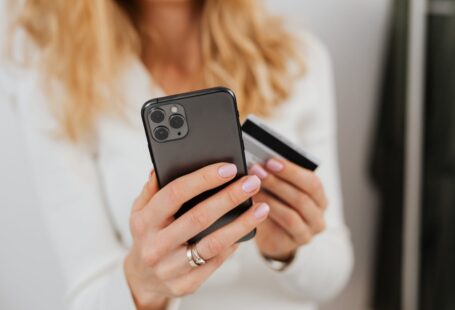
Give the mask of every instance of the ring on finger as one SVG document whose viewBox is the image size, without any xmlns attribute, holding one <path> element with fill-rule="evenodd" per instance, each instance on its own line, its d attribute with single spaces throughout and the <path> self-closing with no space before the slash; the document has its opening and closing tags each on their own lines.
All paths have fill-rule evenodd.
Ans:
<svg viewBox="0 0 455 310">
<path fill-rule="evenodd" d="M 196 243 L 192 245 L 191 246 L 191 250 L 193 258 L 195 262 L 198 266 L 203 265 L 206 263 L 206 259 L 205 261 L 200 255 L 197 250 L 197 245 Z"/>
<path fill-rule="evenodd" d="M 187 258 L 187 259 L 191 267 L 197 267 L 205 264 L 206 262 L 199 254 L 197 250 L 196 244 L 191 244 L 187 246 L 186 254 Z"/>
</svg>

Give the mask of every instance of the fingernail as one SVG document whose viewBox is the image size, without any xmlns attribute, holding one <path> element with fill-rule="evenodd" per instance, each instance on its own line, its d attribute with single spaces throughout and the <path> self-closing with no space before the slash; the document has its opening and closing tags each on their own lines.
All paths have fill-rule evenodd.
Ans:
<svg viewBox="0 0 455 310">
<path fill-rule="evenodd" d="M 257 176 L 253 175 L 254 176 L 248 176 L 248 177 L 244 182 L 242 185 L 242 190 L 245 192 L 249 193 L 254 191 L 260 186 L 261 182 L 259 178 Z"/>
<path fill-rule="evenodd" d="M 266 216 L 269 212 L 270 208 L 267 203 L 261 203 L 253 212 L 256 219 L 261 219 Z"/>
<path fill-rule="evenodd" d="M 221 177 L 226 178 L 232 177 L 233 176 L 237 173 L 237 169 L 236 165 L 232 164 L 226 164 L 218 168 L 218 173 Z"/>
<path fill-rule="evenodd" d="M 262 179 L 266 178 L 268 174 L 261 166 L 256 164 L 250 170 L 251 173 L 257 176 L 261 179 Z"/>
<path fill-rule="evenodd" d="M 281 171 L 283 168 L 284 167 L 282 163 L 274 159 L 269 159 L 266 164 L 266 167 L 271 170 L 277 172 Z"/>
</svg>

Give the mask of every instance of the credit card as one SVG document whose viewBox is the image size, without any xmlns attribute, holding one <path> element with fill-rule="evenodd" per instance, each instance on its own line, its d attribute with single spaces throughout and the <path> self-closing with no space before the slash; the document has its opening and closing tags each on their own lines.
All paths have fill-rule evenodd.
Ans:
<svg viewBox="0 0 455 310">
<path fill-rule="evenodd" d="M 304 168 L 314 171 L 319 165 L 319 161 L 314 157 L 300 147 L 296 145 L 269 127 L 258 117 L 250 114 L 243 123 L 242 126 L 242 134 L 244 145 L 245 156 L 248 167 L 251 167 L 254 163 L 264 164 L 269 158 L 273 157 L 284 158 Z"/>
</svg>

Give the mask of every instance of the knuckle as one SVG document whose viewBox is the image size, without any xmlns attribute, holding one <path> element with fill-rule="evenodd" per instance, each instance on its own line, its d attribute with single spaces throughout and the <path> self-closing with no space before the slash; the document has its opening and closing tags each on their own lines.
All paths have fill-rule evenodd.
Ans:
<svg viewBox="0 0 455 310">
<path fill-rule="evenodd" d="M 326 224 L 324 220 L 322 219 L 320 219 L 316 221 L 315 226 L 315 230 L 318 234 L 319 233 L 325 230 L 326 226 Z"/>
<path fill-rule="evenodd" d="M 181 181 L 178 179 L 177 179 L 167 185 L 169 186 L 169 198 L 172 204 L 177 205 L 181 203 Z"/>
<path fill-rule="evenodd" d="M 193 209 L 187 213 L 191 225 L 195 227 L 203 228 L 208 227 L 210 223 L 209 218 L 207 214 L 203 209 L 199 208 L 195 208 Z"/>
<path fill-rule="evenodd" d="M 130 226 L 131 232 L 133 236 L 138 236 L 142 235 L 145 231 L 146 229 L 146 225 L 143 217 L 142 214 L 138 213 L 140 214 L 134 214 L 130 216 Z"/>
<path fill-rule="evenodd" d="M 300 233 L 297 241 L 298 241 L 299 244 L 307 244 L 311 241 L 312 237 L 312 236 L 309 232 L 305 231 L 304 231 Z"/>
<path fill-rule="evenodd" d="M 208 253 L 211 257 L 217 257 L 217 256 L 224 248 L 224 246 L 222 242 L 217 238 L 212 236 L 213 237 L 208 237 L 206 241 L 206 246 Z"/>
<path fill-rule="evenodd" d="M 163 266 L 159 264 L 155 266 L 155 268 L 154 272 L 156 277 L 160 280 L 165 280 L 168 279 L 166 270 L 162 267 Z"/>
<path fill-rule="evenodd" d="M 310 175 L 308 183 L 308 185 L 311 191 L 318 191 L 322 186 L 322 185 L 319 178 L 313 173 L 308 174 Z"/>
<path fill-rule="evenodd" d="M 144 247 L 142 250 L 141 255 L 143 263 L 148 267 L 153 267 L 159 262 L 160 258 L 161 257 L 160 252 L 157 247 Z"/>
<path fill-rule="evenodd" d="M 213 181 L 209 172 L 207 171 L 201 171 L 203 172 L 199 174 L 201 183 L 204 187 L 208 186 L 213 183 Z"/>
<path fill-rule="evenodd" d="M 226 195 L 228 200 L 231 205 L 236 206 L 241 202 L 237 194 L 236 196 L 236 192 L 231 189 L 229 191 L 228 189 Z"/>
<path fill-rule="evenodd" d="M 287 212 L 283 214 L 283 219 L 285 226 L 291 230 L 293 230 L 295 229 L 297 224 L 296 221 L 296 217 L 295 217 L 293 212 Z"/>
</svg>

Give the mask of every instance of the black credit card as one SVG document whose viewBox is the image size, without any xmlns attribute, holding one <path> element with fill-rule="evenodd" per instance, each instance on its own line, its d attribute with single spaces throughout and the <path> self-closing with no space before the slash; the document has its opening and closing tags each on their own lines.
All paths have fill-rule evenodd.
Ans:
<svg viewBox="0 0 455 310">
<path fill-rule="evenodd" d="M 287 139 L 276 132 L 269 127 L 257 117 L 253 115 L 249 115 L 243 123 L 242 126 L 242 133 L 247 164 L 250 167 L 256 163 L 264 164 L 269 158 L 274 157 L 284 158 L 304 168 L 314 171 L 319 165 L 318 160 Z"/>
</svg>

